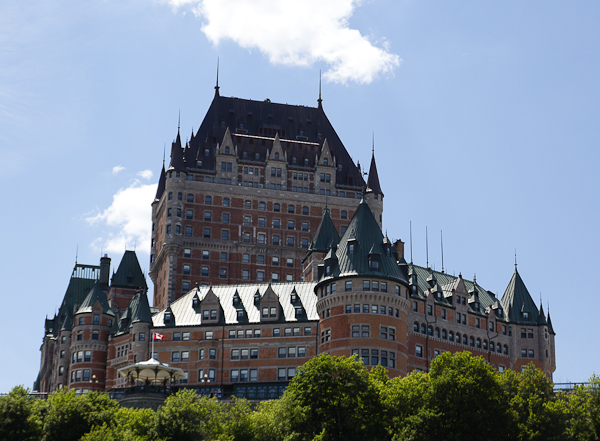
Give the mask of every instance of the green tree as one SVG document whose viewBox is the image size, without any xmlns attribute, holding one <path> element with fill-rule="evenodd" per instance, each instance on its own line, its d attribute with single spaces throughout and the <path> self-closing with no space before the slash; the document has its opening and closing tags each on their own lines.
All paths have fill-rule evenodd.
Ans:
<svg viewBox="0 0 600 441">
<path fill-rule="evenodd" d="M 109 425 L 113 423 L 120 405 L 114 400 L 110 399 L 107 394 L 90 392 L 76 397 L 74 390 L 69 392 L 63 389 L 50 395 L 47 401 L 47 412 L 44 420 L 43 433 L 43 441 L 77 441 L 95 426 Z"/>
<path fill-rule="evenodd" d="M 511 439 L 513 435 L 514 417 L 508 406 L 508 397 L 501 385 L 497 373 L 480 357 L 473 357 L 467 351 L 454 354 L 445 353 L 435 359 L 428 374 L 414 373 L 402 379 L 395 379 L 391 381 L 383 402 L 388 415 L 390 431 L 394 439 L 411 440 L 429 440 L 434 439 L 457 440 L 502 440 Z"/>
<path fill-rule="evenodd" d="M 311 440 L 318 436 L 322 439 L 351 441 L 356 440 L 376 440 L 386 438 L 385 430 L 379 417 L 380 405 L 378 385 L 356 358 L 333 357 L 328 354 L 323 354 L 312 359 L 298 369 L 298 373 L 291 382 L 284 395 L 289 414 L 289 437 L 304 440 Z"/>
<path fill-rule="evenodd" d="M 111 423 L 104 423 L 100 426 L 96 426 L 89 432 L 81 438 L 81 441 L 149 441 L 153 439 L 154 419 L 154 410 L 146 409 L 120 408 L 116 413 L 115 417 Z"/>
<path fill-rule="evenodd" d="M 30 396 L 29 391 L 22 386 L 15 386 L 8 395 L 0 398 L 0 439 L 8 441 L 14 440 L 23 441 L 37 440 L 41 439 L 42 431 L 42 422 L 40 416 L 42 408 L 45 403 Z"/>
<path fill-rule="evenodd" d="M 564 439 L 566 433 L 568 414 L 568 408 L 564 401 L 556 400 L 551 380 L 540 370 L 531 364 L 524 368 L 522 372 L 518 373 L 511 370 L 505 371 L 500 377 L 501 383 L 509 395 L 509 406 L 516 416 L 517 420 L 517 432 L 516 439 L 524 441 L 542 440 L 547 441 Z"/>
</svg>

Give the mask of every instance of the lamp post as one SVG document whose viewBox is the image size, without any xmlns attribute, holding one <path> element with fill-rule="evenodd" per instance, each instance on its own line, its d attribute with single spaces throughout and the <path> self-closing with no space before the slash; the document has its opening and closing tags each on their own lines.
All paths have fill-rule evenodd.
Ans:
<svg viewBox="0 0 600 441">
<path fill-rule="evenodd" d="M 99 381 L 96 375 L 94 374 L 89 381 L 91 383 L 92 387 L 92 391 L 95 391 L 95 386 Z"/>
</svg>

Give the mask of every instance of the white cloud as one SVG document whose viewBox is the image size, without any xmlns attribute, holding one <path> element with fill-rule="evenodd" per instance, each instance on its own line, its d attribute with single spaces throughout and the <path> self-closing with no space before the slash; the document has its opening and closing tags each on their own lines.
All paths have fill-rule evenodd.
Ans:
<svg viewBox="0 0 600 441">
<path fill-rule="evenodd" d="M 157 184 L 142 184 L 136 179 L 129 187 L 119 189 L 113 197 L 112 204 L 100 213 L 84 218 L 91 225 L 102 225 L 106 230 L 89 245 L 96 251 L 102 250 L 109 253 L 120 253 L 126 248 L 131 249 L 135 246 L 136 250 L 143 253 L 148 253 L 150 249 L 151 227 L 151 205 L 157 188 Z"/>
<path fill-rule="evenodd" d="M 260 0 L 166 0 L 174 9 L 189 8 L 197 16 L 204 20 L 202 30 L 211 42 L 217 46 L 222 40 L 232 40 L 242 47 L 249 49 L 257 48 L 267 56 L 271 63 L 298 66 L 307 66 L 319 61 L 325 61 L 331 68 L 323 74 L 326 80 L 342 83 L 349 81 L 360 83 L 370 83 L 379 74 L 391 73 L 402 61 L 399 56 L 390 52 L 388 42 L 384 40 L 379 47 L 357 30 L 350 28 L 348 21 L 361 0 L 306 0 L 302 1 Z"/>
<path fill-rule="evenodd" d="M 125 167 L 118 165 L 113 167 L 112 172 L 113 174 L 117 174 L 123 170 L 125 169 Z"/>
<path fill-rule="evenodd" d="M 137 175 L 147 180 L 150 180 L 153 176 L 153 172 L 150 170 L 145 170 L 138 172 Z"/>
</svg>

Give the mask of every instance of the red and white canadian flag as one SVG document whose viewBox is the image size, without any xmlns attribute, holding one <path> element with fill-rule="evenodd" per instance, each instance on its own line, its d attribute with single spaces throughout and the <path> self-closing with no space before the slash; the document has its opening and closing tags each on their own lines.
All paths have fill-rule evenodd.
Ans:
<svg viewBox="0 0 600 441">
<path fill-rule="evenodd" d="M 153 333 L 153 339 L 156 340 L 164 340 L 164 335 L 157 333 Z"/>
</svg>

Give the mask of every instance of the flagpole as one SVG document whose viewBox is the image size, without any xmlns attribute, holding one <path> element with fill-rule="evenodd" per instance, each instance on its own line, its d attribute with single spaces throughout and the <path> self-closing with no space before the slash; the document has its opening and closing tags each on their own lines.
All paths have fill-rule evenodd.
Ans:
<svg viewBox="0 0 600 441">
<path fill-rule="evenodd" d="M 156 334 L 152 333 L 152 350 L 151 357 L 149 357 L 153 359 L 154 349 L 154 345 L 155 335 Z"/>
</svg>

